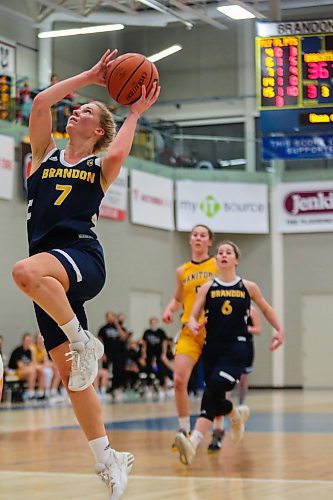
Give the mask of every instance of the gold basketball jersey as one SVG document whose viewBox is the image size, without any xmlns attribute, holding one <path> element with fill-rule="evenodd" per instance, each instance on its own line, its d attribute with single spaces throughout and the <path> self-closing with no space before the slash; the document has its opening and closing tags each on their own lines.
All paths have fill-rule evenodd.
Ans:
<svg viewBox="0 0 333 500">
<path fill-rule="evenodd" d="M 188 320 L 196 298 L 196 294 L 199 287 L 208 281 L 213 279 L 213 278 L 218 272 L 214 258 L 211 257 L 200 263 L 196 263 L 192 261 L 187 262 L 182 266 L 181 280 L 183 291 L 183 312 L 181 320 L 185 324 Z M 202 321 L 204 317 L 204 313 L 203 312 L 198 321 Z"/>
</svg>

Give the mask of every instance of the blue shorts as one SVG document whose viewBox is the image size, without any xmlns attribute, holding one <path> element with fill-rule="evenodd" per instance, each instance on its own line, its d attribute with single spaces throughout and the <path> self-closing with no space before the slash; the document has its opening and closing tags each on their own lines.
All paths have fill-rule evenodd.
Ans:
<svg viewBox="0 0 333 500">
<path fill-rule="evenodd" d="M 86 242 L 80 242 L 68 248 L 67 247 L 51 250 L 47 252 L 53 255 L 61 262 L 67 273 L 70 284 L 67 296 L 73 310 L 84 329 L 88 329 L 87 319 L 84 307 L 85 302 L 95 297 L 102 289 L 105 283 L 106 275 L 103 251 L 97 240 Z M 48 351 L 60 345 L 68 340 L 64 333 L 54 320 L 42 309 L 36 304 L 34 304 L 36 317 L 40 332 L 44 339 L 45 346 Z"/>
<path fill-rule="evenodd" d="M 245 341 L 236 339 L 222 347 L 210 346 L 206 344 L 202 356 L 204 368 L 204 377 L 206 385 L 211 380 L 216 380 L 220 381 L 222 376 L 234 384 L 238 381 L 246 366 L 248 359 L 248 343 Z M 246 337 L 240 337 L 243 339 Z"/>
</svg>

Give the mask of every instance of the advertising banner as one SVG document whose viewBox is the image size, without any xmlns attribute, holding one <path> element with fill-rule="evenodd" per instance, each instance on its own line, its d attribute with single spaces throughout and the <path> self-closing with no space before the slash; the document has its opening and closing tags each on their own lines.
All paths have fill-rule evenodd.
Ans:
<svg viewBox="0 0 333 500">
<path fill-rule="evenodd" d="M 171 230 L 175 230 L 174 217 L 174 205 L 173 184 L 172 180 L 159 176 L 135 170 L 131 170 L 131 221 L 135 224 L 139 224 L 147 226 Z"/>
<path fill-rule="evenodd" d="M 118 176 L 116 179 L 106 192 L 104 197 L 100 206 L 100 217 L 120 221 L 124 221 L 126 218 L 127 207 L 128 177 L 128 170 L 124 167 L 122 167 Z"/>
<path fill-rule="evenodd" d="M 288 136 L 279 135 L 262 137 L 262 153 L 263 160 L 286 159 L 296 160 L 299 159 L 310 159 L 333 158 L 333 135 L 327 134 L 316 134 L 312 135 Z"/>
<path fill-rule="evenodd" d="M 13 196 L 14 169 L 15 146 L 14 138 L 6 136 L 0 135 L 0 198 L 10 200 Z"/>
<path fill-rule="evenodd" d="M 176 181 L 176 207 L 177 227 L 178 231 L 190 231 L 194 225 L 201 223 L 210 227 L 213 231 L 227 233 L 262 234 L 269 233 L 268 214 L 268 190 L 266 184 L 218 183 L 214 182 Z"/>
<path fill-rule="evenodd" d="M 277 197 L 279 205 L 277 208 L 278 226 L 278 230 L 283 233 L 299 233 L 322 232 L 329 232 L 333 231 L 333 181 L 318 181 L 316 182 L 308 182 L 286 183 L 277 185 Z"/>
</svg>

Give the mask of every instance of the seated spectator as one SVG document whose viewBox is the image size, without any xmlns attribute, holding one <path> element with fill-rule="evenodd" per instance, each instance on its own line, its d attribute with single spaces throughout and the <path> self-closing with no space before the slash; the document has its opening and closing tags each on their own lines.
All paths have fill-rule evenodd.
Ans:
<svg viewBox="0 0 333 500">
<path fill-rule="evenodd" d="M 44 341 L 43 337 L 39 332 L 35 336 L 35 341 L 32 345 L 31 348 L 33 355 L 32 359 L 35 364 L 43 371 L 45 380 L 45 394 L 48 398 L 49 396 L 53 397 L 60 395 L 58 391 L 60 384 L 61 380 L 59 372 L 56 366 L 49 357 L 44 345 Z"/>
<path fill-rule="evenodd" d="M 99 366 L 98 370 L 97 375 L 93 383 L 93 385 L 97 393 L 100 397 L 101 400 L 106 400 L 107 392 L 107 390 L 109 386 L 109 374 L 108 370 L 102 367 L 102 362 L 100 363 L 99 361 Z"/>
<path fill-rule="evenodd" d="M 164 341 L 162 347 L 161 361 L 162 361 L 166 368 L 166 375 L 170 381 L 173 381 L 174 363 L 174 356 L 175 358 L 174 352 L 175 346 L 174 339 L 171 337 L 167 337 Z"/>
<path fill-rule="evenodd" d="M 138 386 L 139 382 L 139 373 L 145 373 L 146 362 L 145 358 L 143 342 L 130 339 L 127 343 L 126 350 L 125 369 L 125 373 L 126 387 L 136 390 Z M 128 332 L 131 334 L 133 332 Z"/>
<path fill-rule="evenodd" d="M 45 388 L 45 382 L 43 370 L 33 361 L 33 355 L 31 347 L 32 345 L 32 336 L 27 333 L 22 336 L 22 344 L 16 348 L 15 348 L 10 357 L 8 365 L 8 374 L 16 375 L 18 379 L 26 381 L 28 386 L 27 391 L 25 395 L 27 400 L 32 400 L 37 396 L 38 400 L 44 398 Z M 37 395 L 35 392 L 36 382 L 37 384 L 38 388 Z"/>
</svg>

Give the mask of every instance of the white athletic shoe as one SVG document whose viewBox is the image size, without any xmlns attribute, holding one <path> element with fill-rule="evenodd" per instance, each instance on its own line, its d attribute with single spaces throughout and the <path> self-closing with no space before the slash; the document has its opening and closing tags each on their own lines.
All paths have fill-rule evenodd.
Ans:
<svg viewBox="0 0 333 500">
<path fill-rule="evenodd" d="M 246 423 L 248 419 L 250 414 L 250 410 L 248 406 L 244 405 L 238 407 L 239 415 L 240 413 L 240 418 L 236 420 L 231 420 L 231 425 L 230 436 L 233 443 L 235 444 L 237 443 L 243 438 L 245 429 L 245 423 Z"/>
<path fill-rule="evenodd" d="M 106 484 L 110 491 L 110 500 L 117 500 L 121 498 L 126 488 L 128 480 L 128 475 L 130 474 L 134 461 L 134 457 L 131 453 L 125 452 L 117 452 L 112 449 L 108 460 L 106 464 L 101 463 L 97 463 L 95 467 L 96 474 L 99 475 L 103 482 Z"/>
<path fill-rule="evenodd" d="M 185 465 L 190 465 L 196 453 L 196 451 L 192 443 L 189 438 L 185 436 L 183 432 L 180 432 L 176 434 L 176 435 L 174 443 L 175 447 L 178 449 L 180 462 L 184 464 Z"/>
<path fill-rule="evenodd" d="M 83 391 L 91 385 L 97 376 L 98 368 L 98 361 L 103 355 L 104 351 L 104 347 L 101 341 L 90 333 L 89 331 L 86 331 L 87 336 L 89 337 L 89 341 L 85 344 L 81 342 L 70 343 L 70 352 L 66 353 L 66 358 L 68 355 L 68 361 L 72 361 L 72 363 L 68 386 L 70 391 Z"/>
</svg>

